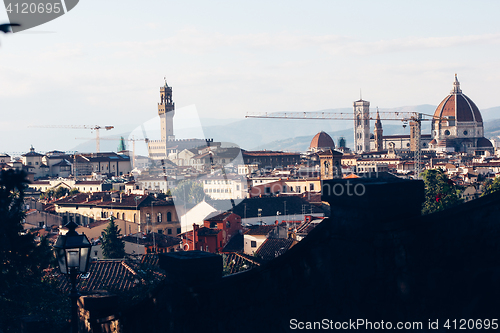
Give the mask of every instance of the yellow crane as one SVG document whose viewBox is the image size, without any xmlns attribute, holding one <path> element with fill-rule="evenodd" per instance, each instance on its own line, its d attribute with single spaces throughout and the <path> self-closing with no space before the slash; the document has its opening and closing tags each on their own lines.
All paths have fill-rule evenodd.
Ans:
<svg viewBox="0 0 500 333">
<path fill-rule="evenodd" d="M 128 139 L 124 139 L 124 140 L 133 142 L 132 143 L 133 150 L 132 151 L 132 169 L 135 169 L 135 142 L 138 141 L 142 141 L 146 142 L 146 145 L 149 141 L 149 139 L 147 138 L 136 139 L 132 136 L 132 138 Z M 120 138 L 116 138 L 112 137 L 113 138 L 106 137 L 108 138 L 100 138 L 100 140 L 120 141 L 121 140 L 121 136 Z M 89 140 L 95 140 L 92 138 L 87 138 L 77 137 L 74 139 Z"/>
<path fill-rule="evenodd" d="M 103 129 L 107 131 L 108 131 L 114 128 L 114 126 L 110 126 L 88 125 L 31 125 L 27 127 L 36 128 L 59 128 L 80 129 L 90 129 L 91 131 L 95 131 L 96 135 L 96 152 L 99 153 L 100 151 L 100 130 Z"/>
<path fill-rule="evenodd" d="M 415 173 L 415 178 L 419 178 L 421 167 L 421 121 L 430 121 L 441 118 L 430 115 L 412 111 L 402 111 L 400 112 L 378 112 L 380 115 L 380 120 L 397 121 L 402 121 L 405 128 L 408 123 L 410 123 L 412 130 L 409 139 L 414 141 L 410 145 L 413 149 L 414 153 Z M 246 118 L 266 118 L 289 119 L 300 119 L 319 120 L 323 119 L 328 120 L 357 120 L 352 112 L 341 113 L 333 112 L 317 111 L 319 112 L 294 112 L 252 113 L 247 113 Z M 370 115 L 369 120 L 375 120 L 377 119 L 371 116 Z M 430 117 L 430 119 L 425 119 L 424 116 Z"/>
</svg>

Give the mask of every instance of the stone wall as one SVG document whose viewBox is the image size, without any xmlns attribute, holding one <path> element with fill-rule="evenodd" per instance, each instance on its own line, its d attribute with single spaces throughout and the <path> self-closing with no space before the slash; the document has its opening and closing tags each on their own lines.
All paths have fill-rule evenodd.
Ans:
<svg viewBox="0 0 500 333">
<path fill-rule="evenodd" d="M 283 255 L 263 266 L 248 271 L 196 285 L 178 279 L 174 282 L 165 281 L 153 294 L 141 303 L 121 313 L 120 321 L 124 332 L 254 332 L 265 331 L 280 332 L 290 330 L 290 319 L 310 322 L 326 319 L 340 322 L 361 319 L 377 322 L 420 321 L 426 329 L 429 321 L 440 320 L 440 326 L 447 319 L 492 319 L 498 316 L 500 291 L 498 285 L 500 274 L 500 192 L 436 214 L 420 216 L 417 209 L 424 198 L 422 182 L 404 181 L 399 183 L 367 181 L 366 197 L 324 197 L 332 204 L 332 218 L 326 219 L 303 240 Z M 385 199 L 388 195 L 393 197 L 391 203 Z"/>
</svg>

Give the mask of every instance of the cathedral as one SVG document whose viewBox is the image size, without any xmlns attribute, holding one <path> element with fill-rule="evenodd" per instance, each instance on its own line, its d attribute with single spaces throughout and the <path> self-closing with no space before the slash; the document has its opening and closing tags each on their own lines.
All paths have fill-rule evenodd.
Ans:
<svg viewBox="0 0 500 333">
<path fill-rule="evenodd" d="M 476 155 L 482 155 L 487 152 L 494 153 L 494 149 L 492 143 L 484 137 L 483 119 L 479 110 L 473 101 L 462 92 L 457 76 L 455 76 L 452 89 L 449 95 L 445 97 L 435 110 L 433 117 L 431 134 L 421 134 L 421 149 L 442 152 L 461 152 Z M 354 102 L 355 130 L 355 148 L 357 153 L 372 151 L 382 151 L 392 147 L 398 150 L 416 150 L 412 145 L 412 135 L 394 135 L 384 136 L 382 126 L 378 112 L 374 130 L 374 134 L 370 134 L 369 122 L 369 102 L 360 100 Z M 369 148 L 367 149 L 366 135 L 370 135 Z"/>
<path fill-rule="evenodd" d="M 478 108 L 472 100 L 463 93 L 456 75 L 453 84 L 453 88 L 448 96 L 444 98 L 435 111 L 432 126 L 432 139 L 429 144 L 430 148 L 437 151 L 464 152 L 476 155 L 482 154 L 486 151 L 493 152 L 493 147 L 490 141 L 484 137 L 483 119 Z"/>
</svg>

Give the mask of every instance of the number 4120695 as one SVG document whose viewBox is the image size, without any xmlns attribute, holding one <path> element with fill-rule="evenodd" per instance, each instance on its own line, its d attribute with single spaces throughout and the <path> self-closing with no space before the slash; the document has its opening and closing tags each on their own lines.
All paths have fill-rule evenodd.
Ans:
<svg viewBox="0 0 500 333">
<path fill-rule="evenodd" d="M 61 12 L 61 3 L 20 3 L 22 4 L 17 3 L 13 5 L 9 3 L 6 8 L 6 10 L 9 14 L 13 12 L 16 13 L 27 13 L 25 14 L 32 13 L 30 14 L 39 13 L 53 13 L 57 14 Z"/>
<path fill-rule="evenodd" d="M 479 319 L 475 320 L 471 319 L 462 319 L 456 320 L 458 319 L 450 320 L 448 319 L 443 326 L 444 328 L 449 329 L 469 329 L 473 330 L 484 329 L 493 329 L 495 330 L 499 328 L 498 319 L 485 319 L 483 320 Z"/>
</svg>

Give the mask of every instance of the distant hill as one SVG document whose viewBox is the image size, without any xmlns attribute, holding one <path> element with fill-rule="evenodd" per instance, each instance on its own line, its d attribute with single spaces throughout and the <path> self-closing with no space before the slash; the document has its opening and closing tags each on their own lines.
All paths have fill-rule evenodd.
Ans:
<svg viewBox="0 0 500 333">
<path fill-rule="evenodd" d="M 486 121 L 484 124 L 485 137 L 490 138 L 498 138 L 500 135 L 500 119 L 496 119 L 494 120 Z"/>
<path fill-rule="evenodd" d="M 336 144 L 339 137 L 345 137 L 348 148 L 353 146 L 353 120 L 295 119 L 269 119 L 253 118 L 231 119 L 201 118 L 200 121 L 202 128 L 183 128 L 175 131 L 176 137 L 180 139 L 193 138 L 202 138 L 201 132 L 205 138 L 211 138 L 215 141 L 231 142 L 247 150 L 255 150 L 266 149 L 271 150 L 305 151 L 308 147 L 314 135 L 321 131 L 325 131 L 333 138 Z M 500 107 L 481 110 L 485 124 L 485 134 L 486 138 L 500 136 Z M 430 115 L 434 113 L 436 106 L 427 104 L 415 106 L 408 106 L 386 109 L 379 109 L 380 112 L 394 112 L 415 111 Z M 383 121 L 384 135 L 409 134 L 409 127 L 404 128 L 396 121 Z M 113 141 L 101 140 L 101 151 L 116 151 L 119 141 Z M 79 145 L 73 149 L 81 152 L 90 151 L 95 151 L 95 141 L 89 141 Z M 340 108 L 336 109 L 320 110 L 326 112 L 347 113 L 352 112 L 352 108 Z M 423 122 L 422 133 L 430 135 L 430 122 Z M 136 147 L 139 154 L 147 155 L 144 142 Z M 129 133 L 113 134 L 113 137 L 123 136 L 127 138 Z M 154 136 L 159 136 L 159 130 L 150 132 Z M 371 112 L 375 113 L 375 108 L 371 108 Z M 127 145 L 131 151 L 131 143 Z M 373 132 L 373 122 L 371 126 Z"/>
</svg>

